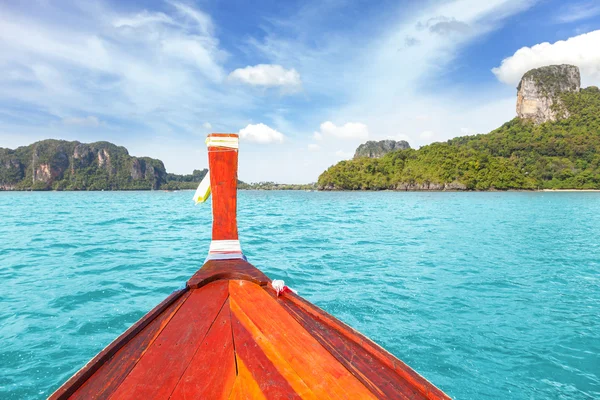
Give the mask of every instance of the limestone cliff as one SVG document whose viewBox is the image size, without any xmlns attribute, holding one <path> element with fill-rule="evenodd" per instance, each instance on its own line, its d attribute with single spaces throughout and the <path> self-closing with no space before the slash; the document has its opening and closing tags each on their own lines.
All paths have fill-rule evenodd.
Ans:
<svg viewBox="0 0 600 400">
<path fill-rule="evenodd" d="M 0 190 L 42 190 L 46 189 L 69 190 L 103 190 L 126 189 L 158 189 L 166 180 L 167 175 L 162 161 L 145 157 L 141 158 L 130 156 L 126 148 L 107 142 L 85 143 L 56 140 L 44 140 L 28 146 L 20 147 L 14 150 L 0 148 Z"/>
<path fill-rule="evenodd" d="M 399 141 L 389 140 L 384 140 L 380 141 L 368 141 L 357 148 L 355 153 L 354 158 L 355 159 L 362 157 L 376 158 L 380 158 L 388 153 L 396 150 L 400 150 L 409 149 L 410 147 L 409 143 L 403 140 Z"/>
<path fill-rule="evenodd" d="M 581 79 L 578 67 L 564 64 L 565 65 L 553 65 L 539 68 L 528 71 L 522 78 L 517 89 L 517 114 L 520 118 L 532 120 L 536 124 L 547 122 L 569 117 L 569 113 L 564 106 L 560 98 L 561 94 L 572 92 L 579 92 Z"/>
</svg>

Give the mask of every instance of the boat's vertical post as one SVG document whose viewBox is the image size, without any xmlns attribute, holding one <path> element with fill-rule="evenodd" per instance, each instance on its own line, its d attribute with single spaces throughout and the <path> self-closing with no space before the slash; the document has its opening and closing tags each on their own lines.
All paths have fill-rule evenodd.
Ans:
<svg viewBox="0 0 600 400">
<path fill-rule="evenodd" d="M 237 223 L 237 180 L 238 158 L 238 134 L 218 134 L 214 133 L 208 135 L 207 141 L 213 218 L 212 239 L 208 259 L 220 259 L 243 258 L 238 238 Z"/>
</svg>

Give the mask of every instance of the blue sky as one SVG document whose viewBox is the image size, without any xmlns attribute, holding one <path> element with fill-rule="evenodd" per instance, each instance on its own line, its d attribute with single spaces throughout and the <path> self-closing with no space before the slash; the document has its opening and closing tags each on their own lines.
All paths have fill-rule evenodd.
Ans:
<svg viewBox="0 0 600 400">
<path fill-rule="evenodd" d="M 555 0 L 347 1 L 343 0 L 269 1 L 224 0 L 119 2 L 103 1 L 40 1 L 0 3 L 0 147 L 13 148 L 46 138 L 89 141 L 107 140 L 127 147 L 131 154 L 162 158 L 169 172 L 187 173 L 207 165 L 204 137 L 211 132 L 239 132 L 242 137 L 240 156 L 240 178 L 247 181 L 313 182 L 326 167 L 351 156 L 357 145 L 367 140 L 404 139 L 415 147 L 465 134 L 485 133 L 515 117 L 516 86 L 524 71 L 543 65 L 572 62 L 581 68 L 583 85 L 600 85 L 600 0 Z"/>
</svg>

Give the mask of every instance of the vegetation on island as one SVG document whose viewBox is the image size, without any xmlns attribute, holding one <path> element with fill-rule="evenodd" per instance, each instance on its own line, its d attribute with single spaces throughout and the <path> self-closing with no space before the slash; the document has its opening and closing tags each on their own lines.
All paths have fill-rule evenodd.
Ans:
<svg viewBox="0 0 600 400">
<path fill-rule="evenodd" d="M 195 170 L 190 174 L 183 175 L 166 172 L 163 161 L 146 157 L 135 157 L 130 155 L 126 148 L 108 142 L 84 143 L 49 139 L 18 148 L 14 150 L 0 148 L 0 190 L 176 190 L 195 189 L 209 171 L 207 169 Z M 303 185 L 281 184 L 271 182 L 247 183 L 238 180 L 238 188 L 249 190 L 316 190 L 316 183 Z"/>
<path fill-rule="evenodd" d="M 204 169 L 200 170 L 194 170 L 192 174 L 180 175 L 171 173 L 167 173 L 166 182 L 160 186 L 160 190 L 177 190 L 196 189 L 202 180 L 208 172 L 208 169 Z"/>
<path fill-rule="evenodd" d="M 317 183 L 301 184 L 283 184 L 272 182 L 244 183 L 240 181 L 238 184 L 238 188 L 244 190 L 317 190 Z"/>
<path fill-rule="evenodd" d="M 363 158 L 340 162 L 322 173 L 318 181 L 319 188 L 333 190 L 364 190 L 459 189 L 466 190 L 553 189 L 600 189 L 600 90 L 594 86 L 574 93 L 562 93 L 560 97 L 569 114 L 568 118 L 536 125 L 532 121 L 516 118 L 488 134 L 458 137 L 443 143 L 433 143 L 416 150 L 410 149 L 391 152 L 379 159 Z"/>
<path fill-rule="evenodd" d="M 15 150 L 0 148 L 0 190 L 112 190 L 195 189 L 208 170 L 195 170 L 191 175 L 180 175 L 167 173 L 162 161 L 147 157 L 135 157 L 130 155 L 126 148 L 108 142 L 84 143 L 49 139 L 15 149 Z"/>
</svg>

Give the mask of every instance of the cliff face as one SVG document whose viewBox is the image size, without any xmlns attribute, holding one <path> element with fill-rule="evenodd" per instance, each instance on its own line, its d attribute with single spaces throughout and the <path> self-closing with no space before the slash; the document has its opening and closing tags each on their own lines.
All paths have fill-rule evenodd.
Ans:
<svg viewBox="0 0 600 400">
<path fill-rule="evenodd" d="M 569 113 L 564 106 L 560 98 L 561 94 L 580 91 L 580 75 L 579 68 L 575 66 L 565 64 L 548 66 L 531 70 L 524 75 L 518 87 L 517 102 L 517 114 L 519 118 L 532 120 L 537 124 L 569 117 Z"/>
<path fill-rule="evenodd" d="M 386 154 L 396 150 L 400 150 L 409 149 L 410 147 L 409 143 L 405 141 L 384 140 L 380 141 L 368 141 L 365 143 L 360 145 L 355 152 L 354 159 L 362 157 L 377 158 L 381 158 Z"/>
<path fill-rule="evenodd" d="M 89 144 L 56 140 L 44 140 L 33 144 L 15 149 L 0 149 L 0 189 L 9 190 L 45 189 L 72 190 L 158 189 L 166 180 L 167 175 L 163 163 L 159 160 L 144 157 L 140 158 L 131 156 L 125 148 L 106 142 L 99 142 Z"/>
</svg>

